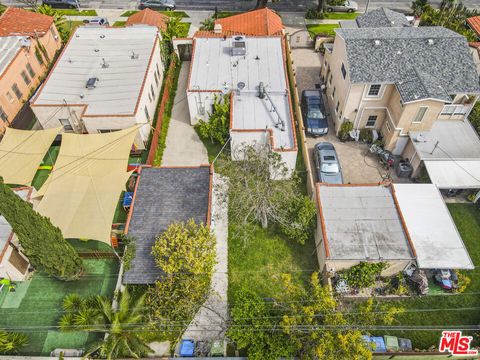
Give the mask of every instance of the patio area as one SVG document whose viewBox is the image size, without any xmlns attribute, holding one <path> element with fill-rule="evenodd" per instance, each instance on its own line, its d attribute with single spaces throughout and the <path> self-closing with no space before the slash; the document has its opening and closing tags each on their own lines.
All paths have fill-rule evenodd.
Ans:
<svg viewBox="0 0 480 360">
<path fill-rule="evenodd" d="M 82 296 L 97 295 L 112 297 L 117 279 L 118 267 L 117 260 L 108 259 L 97 260 L 83 259 L 86 273 L 80 280 L 69 282 L 60 281 L 37 272 L 30 280 L 17 284 L 16 291 L 8 292 L 4 288 L 0 294 L 0 328 L 15 329 L 19 332 L 23 332 L 29 337 L 28 345 L 22 349 L 22 355 L 48 355 L 56 348 L 87 348 L 98 338 L 95 334 L 80 332 L 65 333 L 58 331 L 58 321 L 62 314 L 62 301 L 65 296 L 72 293 L 76 293 Z"/>
</svg>

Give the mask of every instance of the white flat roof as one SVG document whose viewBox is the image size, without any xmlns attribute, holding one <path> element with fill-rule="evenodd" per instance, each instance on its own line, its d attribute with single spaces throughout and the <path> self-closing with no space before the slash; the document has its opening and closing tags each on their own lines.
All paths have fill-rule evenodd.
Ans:
<svg viewBox="0 0 480 360">
<path fill-rule="evenodd" d="M 233 37 L 199 37 L 195 38 L 195 45 L 188 87 L 188 91 L 233 91 L 233 98 L 232 129 L 245 130 L 272 130 L 274 149 L 293 149 L 295 145 L 290 103 L 286 73 L 282 38 L 278 36 L 260 37 L 245 37 L 246 49 L 246 56 L 232 56 L 232 49 Z M 269 100 L 258 98 L 258 89 L 260 82 L 263 84 L 278 112 L 273 111 L 273 107 Z M 279 116 L 285 124 L 283 132 L 280 125 L 276 128 L 275 124 L 280 123 Z"/>
<path fill-rule="evenodd" d="M 4 37 L 0 37 L 0 75 L 4 74 L 3 73 L 9 65 L 11 63 L 22 46 L 22 42 L 25 37 L 19 36 L 6 36 Z"/>
<path fill-rule="evenodd" d="M 480 188 L 480 160 L 443 160 L 441 161 L 424 161 L 424 163 L 428 172 L 431 182 L 441 189 L 467 189 L 469 188 L 476 189 Z"/>
<path fill-rule="evenodd" d="M 449 212 L 438 189 L 432 184 L 394 184 L 395 194 L 413 245 L 417 255 L 418 266 L 423 269 L 473 269 L 474 266 Z"/>
<path fill-rule="evenodd" d="M 34 101 L 34 105 L 88 104 L 85 115 L 125 115 L 134 114 L 137 102 L 141 92 L 144 78 L 149 66 L 150 59 L 158 38 L 158 28 L 150 26 L 140 26 L 120 28 L 81 26 L 75 32 L 45 83 Z M 86 89 L 87 79 L 94 77 L 99 79 L 95 89 Z"/>
</svg>

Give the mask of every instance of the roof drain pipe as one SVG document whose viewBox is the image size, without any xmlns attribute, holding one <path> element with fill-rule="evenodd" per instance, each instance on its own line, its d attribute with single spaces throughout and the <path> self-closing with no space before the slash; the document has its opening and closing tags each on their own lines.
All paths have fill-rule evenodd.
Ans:
<svg viewBox="0 0 480 360">
<path fill-rule="evenodd" d="M 281 117 L 277 108 L 270 97 L 265 87 L 263 82 L 260 82 L 258 88 L 259 92 L 258 97 L 261 99 L 267 98 L 271 105 L 271 112 L 275 112 L 278 118 L 279 119 L 275 122 L 274 120 L 275 127 L 279 129 L 279 125 L 281 131 L 285 131 L 285 122 Z"/>
</svg>

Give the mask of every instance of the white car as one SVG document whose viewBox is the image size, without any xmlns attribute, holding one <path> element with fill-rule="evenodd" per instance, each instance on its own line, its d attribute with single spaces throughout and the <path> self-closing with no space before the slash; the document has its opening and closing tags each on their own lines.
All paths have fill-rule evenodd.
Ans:
<svg viewBox="0 0 480 360">
<path fill-rule="evenodd" d="M 83 21 L 85 25 L 102 26 L 109 26 L 109 23 L 107 18 L 101 17 L 95 17 L 97 18 L 87 19 Z"/>
<path fill-rule="evenodd" d="M 350 13 L 358 11 L 358 5 L 356 2 L 352 1 L 346 1 L 341 5 L 327 4 L 325 9 L 329 12 L 348 12 Z"/>
</svg>

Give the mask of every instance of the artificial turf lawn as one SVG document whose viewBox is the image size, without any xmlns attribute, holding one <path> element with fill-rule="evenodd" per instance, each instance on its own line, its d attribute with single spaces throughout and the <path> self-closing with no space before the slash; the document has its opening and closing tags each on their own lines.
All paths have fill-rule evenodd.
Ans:
<svg viewBox="0 0 480 360">
<path fill-rule="evenodd" d="M 325 13 L 325 19 L 334 20 L 353 20 L 357 18 L 360 14 L 361 13 L 354 13 L 356 12 L 351 13 L 343 12 L 329 12 Z"/>
<path fill-rule="evenodd" d="M 304 245 L 299 244 L 286 238 L 275 228 L 263 229 L 257 225 L 253 234 L 247 241 L 234 236 L 235 225 L 229 224 L 229 251 L 228 255 L 229 275 L 229 301 L 235 301 L 235 293 L 244 287 L 251 289 L 264 298 L 274 298 L 280 296 L 283 292 L 280 280 L 281 273 L 291 273 L 294 282 L 304 285 L 308 283 L 311 273 L 318 268 L 313 238 Z"/>
<path fill-rule="evenodd" d="M 400 304 L 410 311 L 414 309 L 445 309 L 440 311 L 428 312 L 408 312 L 396 318 L 399 325 L 428 325 L 445 326 L 478 325 L 480 321 L 480 284 L 479 269 L 463 272 L 472 279 L 464 293 L 451 295 L 444 293 L 440 295 L 432 295 L 408 299 L 397 302 L 392 300 L 391 304 Z M 480 210 L 474 204 L 448 204 L 448 207 L 472 260 L 475 265 L 480 264 Z M 406 331 L 404 332 L 389 332 L 389 334 L 410 338 L 414 347 L 424 349 L 434 345 L 438 346 L 441 332 L 429 331 Z M 464 308 L 478 308 L 474 309 L 458 310 Z"/>
<path fill-rule="evenodd" d="M 338 24 L 311 24 L 307 25 L 307 30 L 315 35 L 320 34 L 325 34 L 329 36 L 334 36 L 335 34 L 334 28 L 335 29 L 340 27 L 340 25 Z"/>
<path fill-rule="evenodd" d="M 74 333 L 63 333 L 55 330 L 62 313 L 62 301 L 65 296 L 71 293 L 76 293 L 83 296 L 96 295 L 112 296 L 114 291 L 118 273 L 118 261 L 109 259 L 107 260 L 84 260 L 86 273 L 80 280 L 69 282 L 61 281 L 36 272 L 31 280 L 21 285 L 28 286 L 22 300 L 17 304 L 19 308 L 4 308 L 0 305 L 0 328 L 9 328 L 14 327 L 26 333 L 29 339 L 28 345 L 22 349 L 21 353 L 27 355 L 46 355 L 56 348 L 88 348 L 92 342 L 98 340 L 98 335 L 80 332 Z M 14 297 L 18 294 L 15 292 L 7 294 L 7 298 Z M 13 302 L 4 300 L 4 304 L 12 306 Z"/>
<path fill-rule="evenodd" d="M 60 146 L 51 146 L 45 156 L 40 165 L 43 166 L 53 166 L 58 156 L 60 150 Z M 44 183 L 47 179 L 51 171 L 47 169 L 37 170 L 37 171 L 32 182 L 33 187 L 38 190 Z"/>
</svg>

